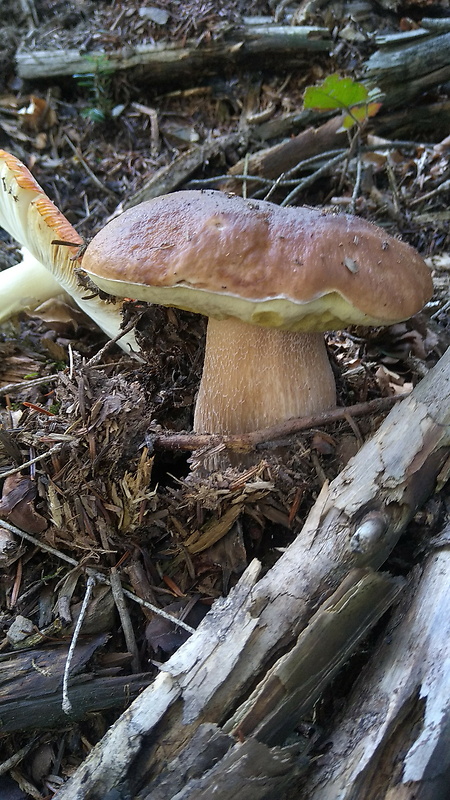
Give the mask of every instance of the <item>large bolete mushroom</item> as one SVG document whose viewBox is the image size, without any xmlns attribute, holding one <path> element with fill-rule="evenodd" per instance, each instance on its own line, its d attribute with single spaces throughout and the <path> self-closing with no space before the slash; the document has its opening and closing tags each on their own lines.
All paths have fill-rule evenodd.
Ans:
<svg viewBox="0 0 450 800">
<path fill-rule="evenodd" d="M 69 294 L 80 308 L 112 339 L 119 334 L 122 320 L 121 313 L 122 304 L 106 302 L 97 297 L 86 300 L 87 291 L 80 285 L 75 271 L 77 251 L 83 241 L 71 224 L 46 195 L 29 171 L 15 156 L 0 149 L 0 225 L 23 246 L 23 262 L 0 273 L 0 321 L 24 309 L 32 308 L 63 290 Z M 125 349 L 137 348 L 133 333 L 124 335 L 119 344 Z M 55 241 L 66 241 L 74 245 L 53 244 Z"/>
<path fill-rule="evenodd" d="M 351 324 L 388 325 L 407 318 L 421 309 L 433 292 L 430 272 L 417 252 L 381 229 L 355 216 L 329 214 L 313 208 L 283 208 L 265 201 L 248 201 L 216 191 L 181 191 L 142 203 L 110 222 L 89 244 L 81 265 L 93 282 L 106 292 L 201 313 L 209 317 L 204 368 L 194 418 L 195 431 L 210 433 L 242 433 L 295 417 L 326 410 L 335 404 L 335 384 L 322 332 Z"/>
</svg>

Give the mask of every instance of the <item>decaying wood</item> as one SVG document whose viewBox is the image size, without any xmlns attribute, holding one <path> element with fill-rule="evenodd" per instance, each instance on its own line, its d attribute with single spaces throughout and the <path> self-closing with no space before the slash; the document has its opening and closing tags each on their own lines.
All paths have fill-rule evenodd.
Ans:
<svg viewBox="0 0 450 800">
<path fill-rule="evenodd" d="M 144 79 L 152 84 L 185 82 L 189 76 L 215 74 L 225 66 L 242 64 L 263 58 L 267 67 L 267 59 L 283 56 L 283 68 L 289 67 L 289 58 L 298 59 L 299 54 L 330 50 L 329 32 L 326 28 L 310 26 L 284 26 L 271 23 L 263 24 L 251 24 L 247 23 L 233 28 L 221 38 L 206 46 L 198 46 L 194 40 L 183 46 L 169 42 L 130 46 L 114 52 L 92 51 L 86 54 L 75 49 L 63 50 L 27 50 L 25 45 L 18 50 L 16 57 L 18 75 L 23 79 L 36 79 L 91 73 L 96 59 L 114 71 L 134 69 L 136 78 Z"/>
<path fill-rule="evenodd" d="M 230 595 L 216 602 L 196 632 L 164 666 L 157 678 L 116 722 L 59 794 L 61 800 L 84 800 L 91 791 L 96 798 L 128 778 L 134 790 L 146 786 L 150 793 L 152 782 L 179 753 L 203 723 L 210 722 L 222 727 L 248 717 L 253 708 L 258 708 L 257 724 L 251 729 L 264 731 L 264 721 L 259 713 L 262 701 L 275 719 L 298 685 L 290 687 L 282 659 L 277 665 L 285 690 L 267 706 L 266 675 L 268 662 L 298 643 L 319 610 L 325 614 L 327 600 L 337 608 L 351 574 L 370 574 L 383 563 L 416 510 L 432 492 L 440 469 L 448 456 L 450 441 L 450 350 L 409 397 L 392 410 L 381 427 L 330 485 L 325 485 L 302 530 L 274 567 L 258 582 L 259 565 L 253 562 Z M 247 691 L 259 681 L 250 700 Z M 356 581 L 348 588 L 350 600 Z M 243 703 L 241 710 L 235 713 L 237 703 Z M 355 630 L 361 619 L 355 615 Z M 296 669 L 302 659 L 295 659 Z"/>
<path fill-rule="evenodd" d="M 384 800 L 437 800 L 447 797 L 450 784 L 449 713 L 450 675 L 450 525 L 447 532 L 438 548 L 425 562 L 421 578 L 413 583 L 391 625 L 390 630 L 355 687 L 344 716 L 329 736 L 333 747 L 322 759 L 311 775 L 304 794 L 311 800 Z"/>
<path fill-rule="evenodd" d="M 403 585 L 403 581 L 369 570 L 352 570 L 336 591 L 321 605 L 288 653 L 277 661 L 251 695 L 224 726 L 225 732 L 231 732 L 241 740 L 253 735 L 260 741 L 274 745 L 284 742 L 313 706 L 323 690 L 351 655 L 356 646 L 389 607 Z"/>
<path fill-rule="evenodd" d="M 228 191 L 241 194 L 242 190 L 242 180 L 236 180 L 233 176 L 241 174 L 245 172 L 250 175 L 261 175 L 267 178 L 275 179 L 298 164 L 298 163 L 318 154 L 323 153 L 334 148 L 343 147 L 348 143 L 347 133 L 343 130 L 339 131 L 343 119 L 340 115 L 333 118 L 317 128 L 309 128 L 285 142 L 252 154 L 246 159 L 242 159 L 230 168 L 229 172 L 230 178 L 218 186 L 223 191 Z M 255 182 L 249 178 L 246 189 L 251 192 L 255 187 Z"/>
<path fill-rule="evenodd" d="M 450 76 L 450 33 L 436 34 L 423 30 L 421 35 L 412 42 L 407 34 L 398 35 L 388 40 L 382 38 L 380 42 L 383 46 L 370 57 L 364 66 L 364 79 L 372 86 L 378 86 L 386 95 L 384 102 L 390 106 L 401 104 L 429 88 L 449 80 Z"/>
<path fill-rule="evenodd" d="M 77 645 L 71 667 L 70 696 L 72 711 L 69 718 L 62 710 L 62 678 L 68 650 L 65 646 L 42 648 L 0 655 L 0 724 L 2 733 L 35 729 L 41 730 L 67 724 L 68 720 L 82 719 L 90 711 L 126 707 L 150 681 L 150 674 L 106 676 L 100 676 L 86 669 L 86 665 L 97 650 L 106 644 L 108 635 L 103 634 Z"/>
<path fill-rule="evenodd" d="M 264 58 L 264 67 L 272 56 L 279 61 L 282 54 L 283 69 L 289 68 L 289 56 L 297 60 L 299 55 L 313 51 L 328 52 L 332 46 L 327 28 L 308 26 L 278 25 L 274 23 L 252 24 L 248 18 L 246 23 L 231 29 L 222 37 L 205 46 L 190 41 L 184 47 L 168 42 L 131 46 L 113 52 L 91 51 L 87 54 L 75 49 L 63 50 L 28 50 L 25 43 L 18 50 L 16 56 L 18 76 L 27 80 L 91 73 L 96 59 L 113 71 L 134 70 L 135 79 L 145 79 L 147 84 L 180 83 L 199 75 L 219 74 L 225 65 L 249 63 L 253 67 L 260 67 L 259 57 Z M 394 106 L 450 78 L 450 33 L 431 29 L 404 33 L 391 37 L 374 37 L 379 49 L 366 61 L 362 77 L 371 87 L 376 85 L 385 93 L 384 107 Z"/>
<path fill-rule="evenodd" d="M 309 761 L 301 755 L 301 745 L 293 745 L 281 748 L 270 748 L 254 739 L 248 739 L 244 742 L 236 744 L 234 738 L 225 734 L 216 725 L 204 723 L 194 734 L 191 740 L 181 754 L 169 764 L 163 774 L 157 779 L 149 792 L 143 795 L 142 800 L 166 800 L 176 795 L 178 800 L 226 800 L 259 800 L 262 796 L 272 797 L 292 784 L 293 780 L 301 774 Z"/>
</svg>

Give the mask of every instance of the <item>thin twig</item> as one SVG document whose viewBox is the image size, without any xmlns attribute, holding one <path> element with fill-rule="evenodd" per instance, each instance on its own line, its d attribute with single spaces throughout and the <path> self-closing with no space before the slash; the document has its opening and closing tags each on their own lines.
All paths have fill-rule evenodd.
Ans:
<svg viewBox="0 0 450 800">
<path fill-rule="evenodd" d="M 140 672 L 140 664 L 139 653 L 129 613 L 124 597 L 123 589 L 119 573 L 115 567 L 112 567 L 110 573 L 110 582 L 112 593 L 119 615 L 127 649 L 132 656 L 131 666 L 132 672 L 136 674 Z"/>
<path fill-rule="evenodd" d="M 27 532 L 22 530 L 2 519 L 0 522 L 1 526 L 5 528 L 17 536 L 25 539 L 39 548 L 76 567 L 80 566 L 76 560 L 49 545 L 46 544 Z"/>
<path fill-rule="evenodd" d="M 351 199 L 350 209 L 351 213 L 355 213 L 356 206 L 356 202 L 360 192 L 362 176 L 362 165 L 361 152 L 359 147 L 356 156 L 356 176 L 352 194 Z"/>
<path fill-rule="evenodd" d="M 328 172 L 332 168 L 347 158 L 347 150 L 326 162 L 324 165 L 311 174 L 301 180 L 297 185 L 284 199 L 280 204 L 283 207 L 290 205 L 297 197 L 301 192 L 304 189 L 315 182 L 320 177 Z"/>
<path fill-rule="evenodd" d="M 440 194 L 449 190 L 450 190 L 450 179 L 445 181 L 438 186 L 434 189 L 424 194 L 420 197 L 414 199 L 408 203 L 409 208 L 419 204 Z"/>
<path fill-rule="evenodd" d="M 150 610 L 157 615 L 165 619 L 174 625 L 182 628 L 190 633 L 194 633 L 195 629 L 179 619 L 157 607 L 145 600 L 134 594 L 123 587 L 123 594 L 133 600 L 140 605 Z"/>
<path fill-rule="evenodd" d="M 74 567 L 79 567 L 83 566 L 76 560 L 62 552 L 39 540 L 34 536 L 11 524 L 5 520 L 1 520 L 1 526 L 8 530 L 17 536 L 25 539 L 37 547 L 64 561 Z M 156 615 L 160 616 L 176 626 L 181 627 L 189 633 L 193 633 L 195 629 L 185 623 L 181 620 L 146 601 L 124 588 L 122 593 L 138 604 L 150 610 Z M 110 581 L 103 575 L 87 566 L 85 566 L 86 571 L 94 577 L 97 582 L 105 583 L 109 585 Z"/>
<path fill-rule="evenodd" d="M 92 367 L 98 365 L 103 357 L 122 337 L 130 332 L 135 326 L 140 317 L 145 313 L 146 309 L 143 309 L 141 313 L 136 317 L 125 325 L 121 331 L 114 337 L 108 340 L 102 348 L 87 362 L 86 367 Z M 138 360 L 143 362 L 144 360 L 138 354 L 133 352 L 131 355 Z"/>
<path fill-rule="evenodd" d="M 151 434 L 147 436 L 148 444 L 160 449 L 193 451 L 201 448 L 222 446 L 233 451 L 248 452 L 260 445 L 273 440 L 281 439 L 308 429 L 314 428 L 353 416 L 361 416 L 378 412 L 388 409 L 398 401 L 408 396 L 409 392 L 403 394 L 384 398 L 379 398 L 350 406 L 335 408 L 317 415 L 306 417 L 291 419 L 279 424 L 246 434 L 223 435 L 211 434 L 181 434 L 177 433 Z"/>
<path fill-rule="evenodd" d="M 43 460 L 54 453 L 59 451 L 63 446 L 66 442 L 59 442 L 52 447 L 45 453 L 35 457 L 8 471 L 4 472 L 0 472 L 0 478 L 5 478 L 17 473 Z"/>
<path fill-rule="evenodd" d="M 87 581 L 85 594 L 79 615 L 72 637 L 65 665 L 63 677 L 62 702 L 62 711 L 69 716 L 73 708 L 68 695 L 68 684 L 70 668 L 79 635 L 86 613 L 87 609 L 96 581 L 93 575 L 89 575 Z"/>
<path fill-rule="evenodd" d="M 16 383 L 7 384 L 0 388 L 0 395 L 13 394 L 17 391 L 21 391 L 23 389 L 32 387 L 47 383 L 58 379 L 59 375 L 58 373 L 47 376 L 44 376 Z"/>
<path fill-rule="evenodd" d="M 0 775 L 3 775 L 8 772 L 20 763 L 28 753 L 35 745 L 39 737 L 35 736 L 23 747 L 15 752 L 7 759 L 0 764 Z"/>
<path fill-rule="evenodd" d="M 336 156 L 341 153 L 348 154 L 348 149 L 338 148 L 318 153 L 306 159 L 301 160 L 291 168 L 274 179 L 258 174 L 245 173 L 237 174 L 227 173 L 203 179 L 194 179 L 188 182 L 189 188 L 201 188 L 232 180 L 260 183 L 262 187 L 269 186 L 272 190 L 278 186 L 297 186 L 298 182 L 292 176 L 304 169 L 313 165 L 318 161 Z M 420 143 L 407 140 L 391 140 L 391 141 L 373 145 L 364 145 L 360 147 L 360 153 L 379 152 L 385 150 L 391 150 L 399 148 L 431 148 L 435 145 L 428 143 Z M 265 151 L 261 151 L 255 155 L 260 155 Z M 318 174 L 313 173 L 314 180 Z"/>
<path fill-rule="evenodd" d="M 112 198 L 117 202 L 117 196 L 114 192 L 104 185 L 91 169 L 83 157 L 81 153 L 78 148 L 74 145 L 66 133 L 65 132 L 64 138 L 74 154 L 75 154 L 79 161 L 82 166 L 95 185 L 103 192 Z"/>
</svg>

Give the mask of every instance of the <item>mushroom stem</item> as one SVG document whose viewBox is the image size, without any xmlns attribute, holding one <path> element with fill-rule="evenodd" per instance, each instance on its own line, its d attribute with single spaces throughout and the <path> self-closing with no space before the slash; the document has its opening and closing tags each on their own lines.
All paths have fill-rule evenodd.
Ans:
<svg viewBox="0 0 450 800">
<path fill-rule="evenodd" d="M 0 271 L 0 323 L 25 310 L 34 309 L 41 303 L 51 298 L 65 293 L 64 290 L 52 275 L 49 270 L 34 258 L 26 249 L 22 247 L 22 262 Z"/>
<path fill-rule="evenodd" d="M 302 333 L 253 326 L 234 318 L 219 321 L 210 317 L 208 324 L 204 367 L 194 415 L 194 430 L 199 433 L 215 433 L 238 434 L 270 426 L 290 418 L 299 417 L 326 410 L 335 405 L 336 399 L 335 381 L 328 357 L 323 335 L 319 333 Z"/>
</svg>

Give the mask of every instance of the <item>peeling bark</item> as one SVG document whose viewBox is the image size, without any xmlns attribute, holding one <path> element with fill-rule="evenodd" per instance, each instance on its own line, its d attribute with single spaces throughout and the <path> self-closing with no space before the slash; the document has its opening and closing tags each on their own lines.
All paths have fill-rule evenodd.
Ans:
<svg viewBox="0 0 450 800">
<path fill-rule="evenodd" d="M 386 636 L 355 687 L 344 716 L 330 734 L 331 748 L 313 772 L 305 788 L 305 796 L 312 800 L 409 800 L 438 800 L 447 796 L 450 783 L 450 616 L 450 526 L 448 526 L 447 544 L 427 558 L 422 576 L 411 585 L 398 613 L 392 622 L 390 635 Z"/>
<path fill-rule="evenodd" d="M 166 83 L 176 84 L 194 76 L 216 74 L 226 66 L 244 64 L 249 61 L 267 64 L 267 58 L 284 56 L 283 67 L 288 68 L 291 59 L 298 62 L 299 54 L 330 50 L 329 32 L 326 28 L 310 26 L 285 26 L 270 23 L 262 25 L 250 24 L 237 26 L 221 38 L 207 46 L 199 46 L 192 40 L 184 47 L 168 42 L 130 46 L 107 54 L 108 66 L 113 70 L 125 70 L 134 69 L 136 79 L 144 79 L 154 85 Z M 92 72 L 92 61 L 99 57 L 105 62 L 105 51 L 91 51 L 86 54 L 75 49 L 63 50 L 27 50 L 24 44 L 16 54 L 17 70 L 19 77 L 26 80 L 87 73 Z"/>
</svg>

